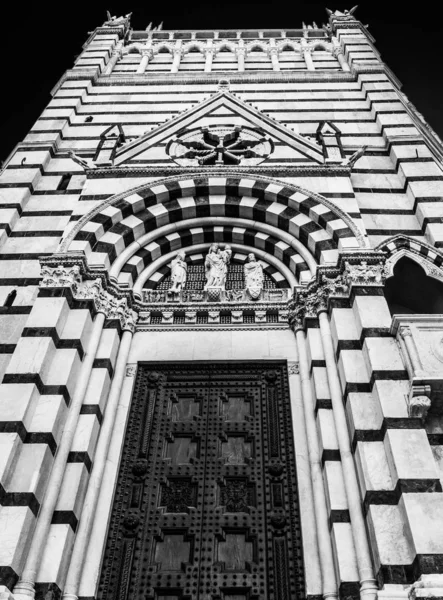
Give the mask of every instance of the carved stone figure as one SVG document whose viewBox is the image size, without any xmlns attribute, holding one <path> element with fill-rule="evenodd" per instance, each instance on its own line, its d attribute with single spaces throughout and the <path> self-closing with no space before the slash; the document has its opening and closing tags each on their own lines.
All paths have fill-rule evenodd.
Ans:
<svg viewBox="0 0 443 600">
<path fill-rule="evenodd" d="M 231 247 L 229 245 L 225 245 L 224 250 L 220 250 L 220 254 L 222 258 L 223 262 L 223 270 L 222 285 L 222 289 L 225 290 L 228 271 L 228 263 L 229 265 L 231 259 L 232 253 Z"/>
<path fill-rule="evenodd" d="M 348 285 L 354 284 L 379 285 L 384 280 L 385 276 L 384 266 L 382 262 L 376 265 L 371 265 L 366 261 L 363 260 L 359 263 L 351 265 L 349 261 L 345 261 L 345 266 L 344 277 Z"/>
<path fill-rule="evenodd" d="M 351 156 L 343 161 L 342 164 L 344 166 L 349 166 L 352 170 L 356 164 L 359 159 L 363 157 L 368 147 L 366 144 L 365 146 L 363 146 Z"/>
<path fill-rule="evenodd" d="M 73 292 L 77 292 L 82 282 L 82 278 L 80 269 L 78 265 L 75 265 L 71 267 L 64 267 L 63 265 L 59 265 L 54 268 L 43 266 L 41 270 L 42 279 L 40 283 L 40 287 L 68 287 L 72 288 Z"/>
<path fill-rule="evenodd" d="M 178 293 L 184 290 L 186 284 L 187 276 L 187 265 L 185 261 L 186 256 L 184 251 L 180 251 L 170 264 L 172 285 L 169 290 L 169 293 Z"/>
<path fill-rule="evenodd" d="M 203 289 L 207 292 L 209 288 L 218 288 L 221 290 L 225 290 L 227 274 L 227 265 L 229 264 L 232 254 L 230 246 L 226 245 L 223 251 L 219 249 L 218 244 L 212 244 L 206 257 L 205 262 L 206 284 Z"/>
<path fill-rule="evenodd" d="M 264 278 L 262 265 L 257 261 L 255 256 L 252 252 L 248 256 L 248 262 L 245 263 L 244 268 L 245 286 L 248 293 L 252 299 L 258 299 L 262 290 Z"/>
</svg>

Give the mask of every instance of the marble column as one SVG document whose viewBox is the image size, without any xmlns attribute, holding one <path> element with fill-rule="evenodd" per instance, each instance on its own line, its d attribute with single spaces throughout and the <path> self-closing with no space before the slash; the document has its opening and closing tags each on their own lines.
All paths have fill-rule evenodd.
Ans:
<svg viewBox="0 0 443 600">
<path fill-rule="evenodd" d="M 152 58 L 153 57 L 153 53 L 151 49 L 145 49 L 141 50 L 141 52 L 142 57 L 139 65 L 137 69 L 137 74 L 141 74 L 145 73 L 148 64 Z"/>
<path fill-rule="evenodd" d="M 83 400 L 86 392 L 101 336 L 105 319 L 103 312 L 99 312 L 96 316 L 87 350 L 82 365 L 74 395 L 72 399 L 69 411 L 54 461 L 47 487 L 47 491 L 40 509 L 34 533 L 22 574 L 14 589 L 14 596 L 17 600 L 35 598 L 35 582 L 50 528 L 52 518 L 57 502 L 66 468 L 69 453 L 71 449 Z"/>
<path fill-rule="evenodd" d="M 112 72 L 116 64 L 121 57 L 122 56 L 122 52 L 121 48 L 119 48 L 114 50 L 110 59 L 105 68 L 104 73 L 106 75 L 110 75 Z"/>
<path fill-rule="evenodd" d="M 334 58 L 335 56 L 339 62 L 341 67 L 344 72 L 350 72 L 350 68 L 348 64 L 342 51 L 341 47 L 335 47 L 333 51 Z"/>
<path fill-rule="evenodd" d="M 308 71 L 315 71 L 315 68 L 312 56 L 312 48 L 307 45 L 306 39 L 302 38 L 300 44 L 301 44 L 301 48 Z"/>
<path fill-rule="evenodd" d="M 419 354 L 412 336 L 412 332 L 409 326 L 400 326 L 399 331 L 401 337 L 404 341 L 406 348 L 411 364 L 413 377 L 421 377 L 425 376 L 425 372 Z"/>
<path fill-rule="evenodd" d="M 314 503 L 314 507 L 322 580 L 323 598 L 338 598 L 338 593 L 329 523 L 321 460 L 321 455 L 316 423 L 315 406 L 310 376 L 305 333 L 300 327 L 295 333 L 299 358 L 299 365 L 306 432 L 308 447 Z"/>
<path fill-rule="evenodd" d="M 356 469 L 352 452 L 350 438 L 348 430 L 342 392 L 335 355 L 331 329 L 327 313 L 323 310 L 318 316 L 319 320 L 322 343 L 325 359 L 334 419 L 343 471 L 345 490 L 347 498 L 358 568 L 360 581 L 360 596 L 369 600 L 373 600 L 377 598 L 378 587 L 374 575 L 362 507 L 362 502 L 358 485 Z"/>
<path fill-rule="evenodd" d="M 134 324 L 131 319 L 125 325 L 119 348 L 114 375 L 109 393 L 105 414 L 98 441 L 92 470 L 77 531 L 63 594 L 63 600 L 77 600 L 79 587 L 89 539 L 90 537 L 95 515 L 112 433 L 114 428 L 115 420 L 132 340 L 134 328 Z"/>
<path fill-rule="evenodd" d="M 182 49 L 181 40 L 178 40 L 175 47 L 173 51 L 173 61 L 171 69 L 171 73 L 177 73 L 179 70 L 182 54 Z"/>
</svg>

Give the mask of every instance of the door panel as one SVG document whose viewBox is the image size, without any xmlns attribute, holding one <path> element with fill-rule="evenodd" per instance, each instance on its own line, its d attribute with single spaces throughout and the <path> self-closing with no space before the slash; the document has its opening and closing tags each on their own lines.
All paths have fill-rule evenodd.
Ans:
<svg viewBox="0 0 443 600">
<path fill-rule="evenodd" d="M 104 559 L 98 597 L 104 600 L 292 600 L 305 598 L 292 428 L 286 362 L 266 362 L 248 363 L 150 363 L 140 364 L 130 413 Z"/>
</svg>

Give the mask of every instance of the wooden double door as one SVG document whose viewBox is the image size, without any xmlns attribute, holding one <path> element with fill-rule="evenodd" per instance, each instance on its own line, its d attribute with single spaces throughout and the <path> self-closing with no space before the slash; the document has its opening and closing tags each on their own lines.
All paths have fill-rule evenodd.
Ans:
<svg viewBox="0 0 443 600">
<path fill-rule="evenodd" d="M 292 600 L 304 598 L 304 582 L 293 437 L 286 362 L 263 361 L 251 363 L 144 363 L 139 364 L 113 506 L 98 595 L 103 600 Z"/>
</svg>

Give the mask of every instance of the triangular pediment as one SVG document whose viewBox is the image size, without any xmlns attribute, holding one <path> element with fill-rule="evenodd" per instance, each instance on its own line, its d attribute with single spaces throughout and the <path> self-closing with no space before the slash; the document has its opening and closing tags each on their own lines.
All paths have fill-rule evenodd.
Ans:
<svg viewBox="0 0 443 600">
<path fill-rule="evenodd" d="M 185 131 L 202 127 L 220 126 L 249 127 L 261 132 L 276 144 L 286 147 L 283 151 L 285 157 L 300 162 L 319 164 L 324 164 L 322 148 L 312 141 L 300 135 L 224 89 L 206 100 L 166 122 L 120 148 L 116 153 L 114 161 L 114 166 L 122 166 L 126 164 L 157 162 L 163 164 L 173 162 L 166 152 L 167 143 Z"/>
</svg>

